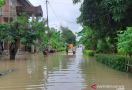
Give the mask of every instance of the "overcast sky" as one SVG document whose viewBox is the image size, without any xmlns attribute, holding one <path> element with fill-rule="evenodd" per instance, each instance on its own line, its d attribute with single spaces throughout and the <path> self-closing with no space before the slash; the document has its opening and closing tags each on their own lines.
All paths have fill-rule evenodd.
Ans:
<svg viewBox="0 0 132 90">
<path fill-rule="evenodd" d="M 80 6 L 79 4 L 75 5 L 72 3 L 72 0 L 48 0 L 49 2 L 49 23 L 50 27 L 53 27 L 58 28 L 60 25 L 69 27 L 73 32 L 79 32 L 81 30 L 81 26 L 76 23 L 76 18 L 80 15 L 80 11 L 79 10 Z M 45 0 L 29 0 L 33 5 L 38 6 L 36 5 L 41 5 L 43 10 L 43 15 L 46 19 L 46 13 L 45 6 L 46 8 L 45 3 L 46 5 Z"/>
</svg>

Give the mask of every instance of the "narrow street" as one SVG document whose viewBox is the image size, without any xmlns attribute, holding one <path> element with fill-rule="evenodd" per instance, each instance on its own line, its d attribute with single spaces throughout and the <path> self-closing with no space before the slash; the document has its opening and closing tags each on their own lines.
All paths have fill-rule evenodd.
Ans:
<svg viewBox="0 0 132 90">
<path fill-rule="evenodd" d="M 94 58 L 89 58 L 85 56 L 82 55 L 82 49 L 78 47 L 76 55 L 71 55 L 73 54 L 66 55 L 66 52 L 62 53 L 62 52 L 50 55 L 46 57 L 45 57 L 41 54 L 29 54 L 24 56 L 26 57 L 22 58 L 18 58 L 14 61 L 7 60 L 4 56 L 0 62 L 0 71 L 4 70 L 15 69 L 15 71 L 0 77 L 0 90 L 97 90 L 131 90 L 132 86 L 131 87 L 132 79 L 132 75 L 114 70 L 110 68 L 95 61 Z M 92 89 L 91 85 L 96 84 L 96 89 Z M 115 87 L 121 87 L 120 86 L 125 88 L 123 89 L 119 89 Z M 108 88 L 108 85 L 113 85 L 113 88 L 111 87 Z M 97 85 L 103 86 L 104 85 L 102 88 Z M 105 89 L 105 85 L 107 86 Z"/>
</svg>

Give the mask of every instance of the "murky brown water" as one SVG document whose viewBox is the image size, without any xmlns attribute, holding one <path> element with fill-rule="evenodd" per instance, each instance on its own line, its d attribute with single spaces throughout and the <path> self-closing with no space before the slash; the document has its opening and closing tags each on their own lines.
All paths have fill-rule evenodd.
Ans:
<svg viewBox="0 0 132 90">
<path fill-rule="evenodd" d="M 77 54 L 75 55 L 67 55 L 64 53 L 58 53 L 45 57 L 41 54 L 37 54 L 33 55 L 34 54 L 28 54 L 21 58 L 21 56 L 14 61 L 11 61 L 6 58 L 1 58 L 0 65 L 0 71 L 8 70 L 11 69 L 15 69 L 15 71 L 0 77 L 0 90 L 95 90 L 90 87 L 93 83 L 97 83 L 97 90 L 132 90 L 132 74 L 129 74 L 117 71 L 107 67 L 107 66 L 101 64 L 96 62 L 93 58 L 89 58 L 82 55 L 81 50 L 82 49 L 77 49 Z M 112 84 L 115 87 L 120 86 L 118 85 L 123 85 L 125 89 L 118 88 L 112 88 Z M 104 85 L 104 88 L 99 88 L 99 85 Z"/>
</svg>

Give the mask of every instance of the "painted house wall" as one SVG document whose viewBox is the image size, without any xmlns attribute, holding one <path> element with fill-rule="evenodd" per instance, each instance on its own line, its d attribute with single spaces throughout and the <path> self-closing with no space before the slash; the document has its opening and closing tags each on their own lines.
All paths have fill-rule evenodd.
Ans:
<svg viewBox="0 0 132 90">
<path fill-rule="evenodd" d="M 1 6 L 0 13 L 0 23 L 9 22 L 16 18 L 16 0 L 6 0 L 6 2 L 4 6 L 2 8 Z"/>
</svg>

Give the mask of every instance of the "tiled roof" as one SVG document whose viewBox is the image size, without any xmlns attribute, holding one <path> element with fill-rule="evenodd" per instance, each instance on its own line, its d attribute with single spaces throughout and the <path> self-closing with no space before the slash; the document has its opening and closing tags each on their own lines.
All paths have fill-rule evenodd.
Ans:
<svg viewBox="0 0 132 90">
<path fill-rule="evenodd" d="M 18 8 L 20 5 L 22 9 L 23 7 L 23 11 L 28 12 L 26 13 L 34 14 L 36 16 L 42 16 L 43 14 L 43 12 L 41 6 L 34 6 L 27 0 L 17 0 L 17 4 Z"/>
</svg>

